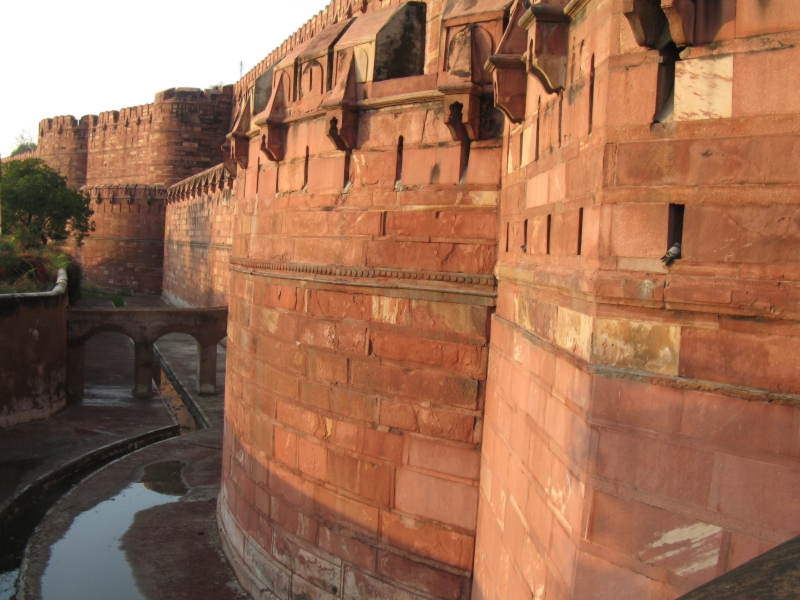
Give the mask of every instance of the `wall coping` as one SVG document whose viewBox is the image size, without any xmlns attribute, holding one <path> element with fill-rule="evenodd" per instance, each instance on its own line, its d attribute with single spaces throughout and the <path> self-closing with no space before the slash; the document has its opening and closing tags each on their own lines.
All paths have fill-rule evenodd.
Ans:
<svg viewBox="0 0 800 600">
<path fill-rule="evenodd" d="M 57 282 L 51 291 L 43 292 L 18 293 L 8 294 L 0 294 L 0 301 L 14 299 L 28 299 L 42 297 L 56 297 L 64 294 L 67 290 L 67 282 L 68 280 L 66 271 L 63 267 L 58 270 Z"/>
</svg>

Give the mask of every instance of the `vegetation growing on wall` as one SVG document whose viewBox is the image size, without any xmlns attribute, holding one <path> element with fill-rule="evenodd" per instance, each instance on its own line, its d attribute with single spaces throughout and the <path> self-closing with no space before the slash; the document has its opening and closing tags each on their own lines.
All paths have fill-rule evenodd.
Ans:
<svg viewBox="0 0 800 600">
<path fill-rule="evenodd" d="M 32 249 L 24 249 L 10 236 L 1 236 L 0 241 L 0 294 L 41 292 L 50 290 L 54 286 L 59 268 L 66 269 L 68 276 L 68 292 L 71 303 L 81 296 L 81 268 L 64 249 L 54 244 Z"/>
</svg>

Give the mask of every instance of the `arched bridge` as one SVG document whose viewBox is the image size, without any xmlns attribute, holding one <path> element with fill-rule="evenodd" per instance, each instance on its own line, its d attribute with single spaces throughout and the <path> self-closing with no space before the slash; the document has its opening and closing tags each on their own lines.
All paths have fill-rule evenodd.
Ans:
<svg viewBox="0 0 800 600">
<path fill-rule="evenodd" d="M 68 389 L 71 397 L 82 397 L 84 387 L 84 345 L 92 336 L 105 332 L 121 333 L 131 338 L 135 345 L 135 376 L 134 395 L 138 397 L 152 396 L 153 358 L 153 344 L 164 335 L 177 332 L 191 335 L 197 342 L 197 372 L 198 392 L 203 395 L 216 393 L 216 369 L 217 345 L 227 334 L 227 307 L 212 308 L 71 308 L 67 310 L 68 363 Z"/>
</svg>

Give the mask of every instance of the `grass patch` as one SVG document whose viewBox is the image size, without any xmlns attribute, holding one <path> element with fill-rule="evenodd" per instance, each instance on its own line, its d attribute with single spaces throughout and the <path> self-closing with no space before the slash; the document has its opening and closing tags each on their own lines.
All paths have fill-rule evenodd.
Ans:
<svg viewBox="0 0 800 600">
<path fill-rule="evenodd" d="M 121 290 L 111 291 L 89 286 L 83 286 L 81 298 L 88 299 L 101 299 L 110 300 L 114 305 L 114 306 L 119 308 L 124 306 L 124 298 L 132 295 L 130 291 L 126 290 Z"/>
<path fill-rule="evenodd" d="M 61 245 L 49 244 L 40 248 L 24 249 L 10 236 L 1 236 L 0 241 L 0 294 L 44 292 L 54 288 L 59 268 L 66 268 L 69 279 L 69 296 L 71 301 L 77 300 L 80 295 L 81 272 L 79 267 Z"/>
</svg>

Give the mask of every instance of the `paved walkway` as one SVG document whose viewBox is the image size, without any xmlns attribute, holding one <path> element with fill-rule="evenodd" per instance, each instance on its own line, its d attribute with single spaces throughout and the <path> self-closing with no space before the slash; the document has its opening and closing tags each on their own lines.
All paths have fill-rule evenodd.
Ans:
<svg viewBox="0 0 800 600">
<path fill-rule="evenodd" d="M 18 587 L 18 600 L 71 598 L 216 599 L 247 599 L 220 549 L 215 516 L 216 501 L 220 486 L 225 349 L 218 347 L 218 395 L 201 397 L 195 393 L 195 341 L 189 336 L 173 333 L 157 342 L 157 349 L 180 390 L 192 397 L 210 427 L 154 444 L 130 454 L 97 471 L 56 502 L 29 541 Z M 113 357 L 107 352 L 94 352 L 87 346 L 87 399 L 97 380 L 113 383 L 97 391 L 99 396 L 108 397 L 107 389 L 128 390 L 132 388 L 132 345 L 124 338 L 130 355 Z M 139 408 L 152 404 L 154 413 L 174 424 L 164 405 L 175 392 L 167 377 L 162 377 L 162 393 L 152 400 L 129 400 Z M 153 306 L 161 301 L 136 298 L 135 307 Z M 81 556 L 91 557 L 93 543 L 101 545 L 88 565 L 81 564 Z M 125 404 L 120 397 L 116 399 L 121 409 Z M 81 553 L 70 550 L 70 546 L 80 547 Z M 102 588 L 110 582 L 113 588 Z"/>
</svg>

